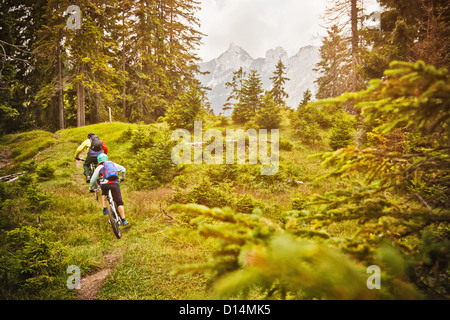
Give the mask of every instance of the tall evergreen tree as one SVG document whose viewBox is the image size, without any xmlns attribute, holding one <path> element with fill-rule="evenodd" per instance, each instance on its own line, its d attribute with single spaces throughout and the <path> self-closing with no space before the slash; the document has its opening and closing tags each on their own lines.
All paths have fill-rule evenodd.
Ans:
<svg viewBox="0 0 450 320">
<path fill-rule="evenodd" d="M 242 67 L 239 68 L 239 69 L 233 72 L 233 75 L 232 80 L 225 83 L 225 87 L 228 89 L 232 89 L 223 107 L 223 110 L 226 111 L 232 109 L 231 105 L 232 106 L 239 102 L 241 98 L 241 91 L 243 83 L 246 73 L 244 72 Z"/>
<path fill-rule="evenodd" d="M 349 87 L 351 91 L 355 91 L 359 89 L 361 82 L 361 80 L 357 71 L 359 63 L 359 50 L 360 38 L 359 33 L 360 33 L 358 25 L 363 20 L 364 12 L 364 2 L 361 0 L 337 0 L 335 1 L 330 1 L 331 6 L 326 8 L 325 15 L 325 21 L 330 27 L 337 26 L 343 37 L 347 40 L 351 58 L 349 62 L 350 66 L 350 78 Z"/>
<path fill-rule="evenodd" d="M 280 58 L 276 66 L 276 70 L 273 73 L 273 77 L 269 78 L 271 79 L 273 84 L 272 88 L 269 92 L 273 97 L 275 102 L 280 105 L 285 106 L 286 102 L 285 99 L 289 97 L 285 90 L 285 85 L 286 81 L 290 79 L 285 76 L 286 72 L 286 67 Z"/>
<path fill-rule="evenodd" d="M 334 25 L 327 31 L 328 35 L 323 39 L 323 43 L 319 50 L 320 52 L 321 59 L 317 64 L 315 69 L 320 75 L 315 82 L 318 84 L 318 91 L 315 98 L 320 99 L 338 96 L 351 89 L 351 54 L 345 36 L 343 36 L 342 31 L 337 25 Z"/>
<path fill-rule="evenodd" d="M 239 103 L 235 107 L 233 111 L 232 118 L 234 122 L 240 123 L 244 123 L 252 119 L 255 115 L 260 106 L 261 100 L 261 94 L 263 93 L 262 84 L 261 78 L 256 69 L 251 69 L 248 76 L 243 82 L 243 85 L 241 91 L 241 97 Z"/>
<path fill-rule="evenodd" d="M 108 108 L 111 108 L 115 118 L 133 121 L 154 121 L 164 114 L 169 107 L 193 89 L 204 94 L 199 80 L 195 77 L 199 70 L 196 50 L 203 35 L 197 30 L 199 25 L 196 13 L 199 8 L 199 2 L 195 0 L 184 1 L 178 0 L 112 0 L 79 0 L 72 2 L 65 0 L 57 2 L 52 0 L 24 1 L 19 5 L 13 1 L 5 0 L 0 3 L 2 15 L 1 26 L 6 32 L 0 36 L 2 63 L 0 68 L 2 95 L 0 100 L 2 119 L 1 129 L 10 130 L 34 126 L 53 130 L 63 128 L 65 124 L 74 125 L 71 121 L 76 117 L 78 126 L 103 121 L 107 115 Z M 64 13 L 70 5 L 79 6 L 81 15 L 81 27 L 78 31 L 65 28 L 68 15 Z M 70 113 L 77 109 L 77 115 Z"/>
<path fill-rule="evenodd" d="M 34 100 L 33 97 L 37 90 L 37 86 L 47 75 L 41 74 L 34 64 L 32 48 L 36 41 L 36 31 L 42 26 L 45 0 L 36 1 L 26 0 L 20 2 L 9 0 L 2 0 L 0 4 L 0 107 L 0 133 L 28 129 L 45 124 L 46 119 L 53 119 L 54 110 L 42 110 Z"/>
<path fill-rule="evenodd" d="M 194 16 L 200 5 L 197 1 L 148 0 L 135 2 L 132 9 L 135 20 L 132 26 L 133 34 L 131 38 L 129 52 L 133 54 L 129 58 L 132 65 L 129 80 L 133 99 L 130 103 L 129 119 L 133 121 L 137 119 L 149 121 L 153 121 L 164 115 L 169 106 L 182 97 L 184 93 L 194 88 L 201 92 L 201 83 L 194 77 L 199 71 L 197 64 L 198 58 L 195 51 L 200 42 L 201 34 L 197 29 L 199 20 Z"/>
<path fill-rule="evenodd" d="M 415 61 L 421 60 L 439 67 L 450 67 L 449 46 L 450 20 L 450 7 L 447 0 L 415 0 L 411 1 L 401 0 L 377 0 L 385 8 L 382 14 L 382 31 L 388 34 L 395 31 L 400 23 L 404 24 L 403 28 L 408 32 L 401 34 L 397 32 L 398 39 L 394 43 L 404 50 L 405 60 Z"/>
<path fill-rule="evenodd" d="M 63 44 L 66 34 L 66 21 L 64 14 L 69 5 L 69 1 L 53 1 L 51 0 L 46 2 L 45 11 L 43 17 L 45 21 L 42 26 L 37 32 L 37 40 L 33 50 L 35 59 L 35 64 L 42 75 L 46 75 L 40 83 L 39 90 L 35 97 L 38 103 L 44 108 L 54 108 L 55 104 L 55 96 L 57 101 L 58 117 L 58 129 L 62 129 L 65 127 L 64 110 L 64 80 L 63 73 L 64 63 L 67 59 L 67 50 Z"/>
<path fill-rule="evenodd" d="M 306 89 L 303 93 L 302 101 L 299 104 L 298 108 L 300 108 L 306 106 L 310 101 L 312 97 L 312 94 L 310 90 L 308 89 Z"/>
</svg>

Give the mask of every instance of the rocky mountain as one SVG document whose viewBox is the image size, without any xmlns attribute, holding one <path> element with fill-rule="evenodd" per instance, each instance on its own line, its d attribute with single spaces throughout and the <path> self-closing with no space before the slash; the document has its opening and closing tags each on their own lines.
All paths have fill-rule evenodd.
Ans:
<svg viewBox="0 0 450 320">
<path fill-rule="evenodd" d="M 208 92 L 208 97 L 215 114 L 222 112 L 222 107 L 230 93 L 230 89 L 225 88 L 225 83 L 231 80 L 233 72 L 241 67 L 246 71 L 256 69 L 261 77 L 264 90 L 269 90 L 273 84 L 269 77 L 272 77 L 280 57 L 286 67 L 286 75 L 290 80 L 286 81 L 285 89 L 289 96 L 287 100 L 287 105 L 293 108 L 297 107 L 303 96 L 303 92 L 307 89 L 311 90 L 314 96 L 317 90 L 317 85 L 313 82 L 317 79 L 317 74 L 313 69 L 315 65 L 320 59 L 319 48 L 315 46 L 308 46 L 302 47 L 294 56 L 289 57 L 286 51 L 280 47 L 268 50 L 264 58 L 260 58 L 254 59 L 242 48 L 234 44 L 230 44 L 229 48 L 217 58 L 208 62 L 200 63 L 200 70 L 203 72 L 207 71 L 209 74 L 198 76 L 203 85 L 212 89 Z"/>
</svg>

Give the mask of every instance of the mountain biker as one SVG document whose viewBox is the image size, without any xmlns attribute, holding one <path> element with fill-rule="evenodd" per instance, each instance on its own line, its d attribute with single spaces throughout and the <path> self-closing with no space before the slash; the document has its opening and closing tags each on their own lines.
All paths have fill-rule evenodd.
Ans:
<svg viewBox="0 0 450 320">
<path fill-rule="evenodd" d="M 88 134 L 88 138 L 77 148 L 75 155 L 75 159 L 79 160 L 78 159 L 78 155 L 83 151 L 89 150 L 88 151 L 83 167 L 84 169 L 84 174 L 86 177 L 86 182 L 88 183 L 90 182 L 89 171 L 89 167 L 91 163 L 97 164 L 97 156 L 102 153 L 107 154 L 108 150 L 104 142 L 99 139 L 93 132 Z"/>
<path fill-rule="evenodd" d="M 125 219 L 125 215 L 122 197 L 120 189 L 120 182 L 124 181 L 126 171 L 125 167 L 122 166 L 111 161 L 109 161 L 108 157 L 104 152 L 97 156 L 98 165 L 92 176 L 89 188 L 92 193 L 93 189 L 94 182 L 98 179 L 100 179 L 100 184 L 102 191 L 103 214 L 106 215 L 108 203 L 106 198 L 110 189 L 111 190 L 112 196 L 118 207 L 118 212 L 120 217 L 122 221 L 122 225 L 125 226 L 130 223 Z M 119 172 L 121 177 L 119 178 Z"/>
</svg>

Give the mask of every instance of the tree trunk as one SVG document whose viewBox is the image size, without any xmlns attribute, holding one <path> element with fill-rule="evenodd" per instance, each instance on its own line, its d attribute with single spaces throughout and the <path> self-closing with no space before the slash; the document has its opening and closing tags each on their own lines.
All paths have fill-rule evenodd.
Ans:
<svg viewBox="0 0 450 320">
<path fill-rule="evenodd" d="M 59 128 L 60 130 L 64 129 L 64 104 L 63 100 L 64 92 L 63 86 L 62 65 L 61 51 L 61 46 L 62 45 L 58 44 L 58 78 L 59 84 L 58 88 L 59 94 L 58 100 L 59 120 Z"/>
<path fill-rule="evenodd" d="M 357 91 L 358 89 L 358 77 L 356 71 L 356 67 L 358 63 L 357 59 L 358 43 L 358 25 L 357 27 L 358 19 L 358 15 L 357 0 L 351 0 L 351 29 L 352 37 L 351 41 L 352 47 L 351 47 L 353 70 L 353 83 L 352 87 L 353 91 Z"/>
<path fill-rule="evenodd" d="M 77 127 L 85 126 L 85 89 L 83 84 L 81 80 L 80 79 L 77 85 Z M 79 75 L 82 75 L 84 70 L 83 65 L 82 63 L 79 69 Z"/>
<path fill-rule="evenodd" d="M 122 52 L 122 68 L 124 78 L 125 76 L 126 66 L 126 62 L 125 41 L 125 33 L 126 35 L 125 28 L 126 30 L 125 23 L 125 9 L 122 10 L 124 10 L 122 16 L 123 35 Z M 122 94 L 122 109 L 124 118 L 126 119 L 127 114 L 126 110 L 127 108 L 126 93 L 126 88 L 127 82 L 126 84 L 126 79 L 124 79 L 125 81 L 124 82 Z"/>
</svg>

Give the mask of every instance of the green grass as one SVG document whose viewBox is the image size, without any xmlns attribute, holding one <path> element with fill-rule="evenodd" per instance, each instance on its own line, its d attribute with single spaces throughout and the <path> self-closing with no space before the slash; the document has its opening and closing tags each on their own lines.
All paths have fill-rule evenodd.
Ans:
<svg viewBox="0 0 450 320">
<path fill-rule="evenodd" d="M 54 138 L 52 133 L 40 130 L 36 130 L 17 134 L 4 135 L 0 140 L 0 152 L 6 148 L 10 150 L 10 156 L 13 162 L 6 170 L 0 170 L 0 174 L 11 172 L 18 169 L 21 163 L 34 157 L 43 150 L 47 149 L 55 144 L 57 140 Z"/>
<path fill-rule="evenodd" d="M 40 212 L 27 212 L 27 201 L 22 198 L 13 199 L 8 205 L 10 218 L 14 225 L 25 224 L 36 226 L 36 219 L 39 215 L 42 229 L 51 230 L 54 236 L 52 240 L 60 246 L 64 255 L 62 266 L 58 273 L 57 281 L 47 288 L 43 296 L 55 299 L 74 299 L 74 292 L 65 287 L 66 276 L 65 268 L 72 264 L 80 267 L 83 275 L 90 274 L 106 266 L 105 256 L 116 255 L 119 261 L 107 278 L 98 295 L 98 299 L 209 299 L 210 295 L 206 288 L 207 275 L 184 274 L 175 276 L 173 272 L 178 267 L 187 264 L 205 262 L 209 257 L 215 241 L 196 238 L 188 234 L 176 233 L 177 223 L 165 221 L 161 218 L 152 220 L 159 211 L 160 203 L 165 207 L 172 203 L 176 186 L 187 192 L 202 182 L 202 178 L 208 179 L 222 174 L 217 167 L 205 165 L 188 165 L 169 181 L 155 190 L 136 190 L 127 181 L 121 185 L 126 214 L 131 226 L 123 229 L 123 237 L 119 241 L 115 238 L 106 217 L 101 214 L 102 206 L 89 193 L 82 172 L 82 164 L 74 162 L 75 150 L 86 138 L 89 131 L 97 134 L 108 146 L 110 159 L 126 166 L 132 161 L 130 131 L 137 130 L 138 125 L 122 123 L 103 123 L 79 128 L 64 129 L 53 134 L 43 131 L 35 131 L 5 136 L 0 139 L 0 148 L 10 148 L 13 162 L 5 171 L 17 171 L 22 161 L 34 159 L 39 167 L 48 163 L 56 169 L 54 179 L 38 180 L 39 187 L 52 198 L 50 207 Z M 292 209 L 292 199 L 333 190 L 341 182 L 330 179 L 318 183 L 314 179 L 327 171 L 320 164 L 320 160 L 308 157 L 318 152 L 329 150 L 324 143 L 312 146 L 305 145 L 298 141 L 289 128 L 280 129 L 280 137 L 289 140 L 293 145 L 292 151 L 280 151 L 280 170 L 277 176 L 262 177 L 258 175 L 259 169 L 249 165 L 238 165 L 235 177 L 227 182 L 218 177 L 214 184 L 221 189 L 228 183 L 230 188 L 226 195 L 236 203 L 243 195 L 247 195 L 257 203 L 263 204 L 265 217 L 275 220 L 280 219 L 280 213 Z M 344 224 L 334 226 L 333 234 L 348 234 L 354 232 L 354 225 Z M 165 124 L 156 124 L 151 127 L 164 128 Z M 210 122 L 209 127 L 218 124 Z"/>
</svg>

